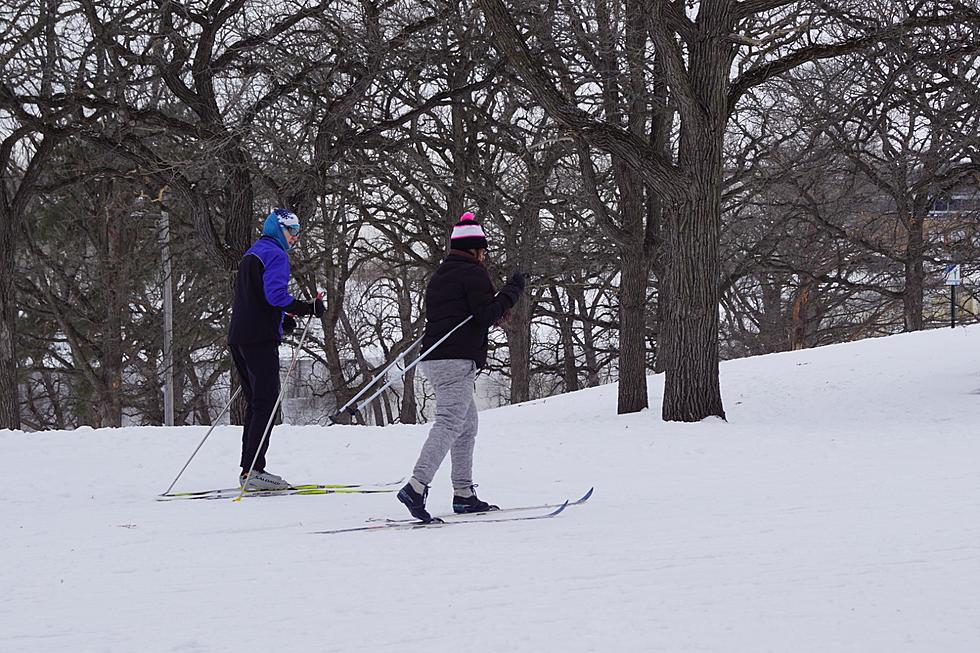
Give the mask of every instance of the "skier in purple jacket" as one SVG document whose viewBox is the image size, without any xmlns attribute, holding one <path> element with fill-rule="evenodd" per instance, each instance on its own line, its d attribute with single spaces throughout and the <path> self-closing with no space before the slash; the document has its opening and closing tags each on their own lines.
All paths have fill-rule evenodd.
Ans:
<svg viewBox="0 0 980 653">
<path fill-rule="evenodd" d="M 265 433 L 264 444 L 255 458 L 280 392 L 279 363 L 279 348 L 284 331 L 288 334 L 296 327 L 292 315 L 322 315 L 325 307 L 319 298 L 312 302 L 303 302 L 289 294 L 290 265 L 287 253 L 299 237 L 300 225 L 297 216 L 288 210 L 277 208 L 266 218 L 262 235 L 245 254 L 240 263 L 236 280 L 234 301 L 228 341 L 247 405 L 245 415 L 242 441 L 240 485 L 244 485 L 253 460 L 255 464 L 247 490 L 288 488 L 290 484 L 281 477 L 266 471 L 266 454 L 270 438 Z"/>
</svg>

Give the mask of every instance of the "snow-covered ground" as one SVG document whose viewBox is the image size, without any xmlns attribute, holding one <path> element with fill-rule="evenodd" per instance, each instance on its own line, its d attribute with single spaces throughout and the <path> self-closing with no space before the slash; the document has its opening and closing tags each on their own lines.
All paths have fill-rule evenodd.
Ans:
<svg viewBox="0 0 980 653">
<path fill-rule="evenodd" d="M 576 497 L 595 485 L 592 501 L 550 520 L 317 536 L 311 531 L 361 525 L 367 517 L 404 516 L 392 494 L 158 502 L 153 497 L 164 490 L 205 432 L 204 427 L 103 429 L 33 434 L 0 431 L 4 481 L 0 501 L 0 651 L 290 651 L 494 651 L 977 652 L 980 639 L 980 326 L 934 331 L 730 362 L 722 365 L 722 387 L 729 420 L 677 425 L 659 420 L 662 378 L 651 377 L 650 412 L 615 417 L 615 387 L 610 386 L 483 413 L 476 462 L 481 496 L 504 506 Z M 268 467 L 295 482 L 391 481 L 408 474 L 428 428 L 277 427 Z M 226 488 L 236 480 L 239 430 L 220 426 L 189 469 L 178 489 Z M 430 507 L 444 512 L 450 505 L 448 459 L 430 494 Z"/>
</svg>

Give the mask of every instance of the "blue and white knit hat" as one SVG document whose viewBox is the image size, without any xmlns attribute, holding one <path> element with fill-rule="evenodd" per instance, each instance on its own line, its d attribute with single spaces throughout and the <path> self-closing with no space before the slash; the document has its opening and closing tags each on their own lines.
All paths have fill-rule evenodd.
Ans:
<svg viewBox="0 0 980 653">
<path fill-rule="evenodd" d="M 294 235 L 298 235 L 300 231 L 300 223 L 297 216 L 292 212 L 286 209 L 281 208 L 277 208 L 273 210 L 272 214 L 276 215 L 280 226 Z"/>
<path fill-rule="evenodd" d="M 453 228 L 450 240 L 450 247 L 454 249 L 469 250 L 488 249 L 488 244 L 485 233 L 481 225 L 477 222 L 473 213 L 469 212 L 464 212 L 459 221 Z"/>
<path fill-rule="evenodd" d="M 298 236 L 301 230 L 300 223 L 297 216 L 289 210 L 280 208 L 276 208 L 266 217 L 263 227 L 263 234 L 274 238 L 284 250 L 288 250 L 289 246 L 282 232 L 284 229 L 290 232 L 293 236 Z"/>
</svg>

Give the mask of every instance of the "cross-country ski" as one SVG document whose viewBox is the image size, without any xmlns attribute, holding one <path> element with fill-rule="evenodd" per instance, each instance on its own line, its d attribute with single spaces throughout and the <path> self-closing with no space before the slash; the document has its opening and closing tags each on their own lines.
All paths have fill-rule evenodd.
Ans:
<svg viewBox="0 0 980 653">
<path fill-rule="evenodd" d="M 405 522 L 385 522 L 362 526 L 328 530 L 314 531 L 313 534 L 327 535 L 371 531 L 418 529 L 429 529 L 460 524 L 478 524 L 515 522 L 546 519 L 559 516 L 570 504 L 566 501 L 551 511 L 530 515 L 506 517 L 492 517 L 497 512 L 476 513 L 461 519 L 442 519 L 436 518 L 428 522 L 415 521 Z"/>
<path fill-rule="evenodd" d="M 247 490 L 243 493 L 238 489 L 232 488 L 220 490 L 215 490 L 199 493 L 168 495 L 161 495 L 156 497 L 156 501 L 218 500 L 223 499 L 234 499 L 239 496 L 246 498 L 277 497 L 286 496 L 317 496 L 339 494 L 385 494 L 397 492 L 396 488 L 372 487 L 299 486 L 272 490 Z"/>
<path fill-rule="evenodd" d="M 499 515 L 519 512 L 577 506 L 585 503 L 593 494 L 595 488 L 591 488 L 579 499 L 558 503 L 498 508 L 496 510 L 472 513 L 438 513 L 432 518 L 446 521 L 455 521 L 470 515 Z M 373 517 L 365 520 L 370 523 L 405 524 L 417 524 L 419 520 L 407 519 L 397 519 Z"/>
<path fill-rule="evenodd" d="M 246 490 L 246 496 L 274 496 L 278 495 L 312 493 L 327 490 L 341 491 L 354 490 L 367 492 L 382 491 L 388 492 L 393 491 L 393 487 L 403 483 L 404 479 L 392 482 L 375 484 L 371 483 L 336 484 L 301 484 L 293 485 L 277 490 Z M 210 498 L 220 498 L 237 496 L 242 488 L 222 488 L 199 491 L 181 491 L 162 494 L 158 496 L 158 500 Z"/>
</svg>

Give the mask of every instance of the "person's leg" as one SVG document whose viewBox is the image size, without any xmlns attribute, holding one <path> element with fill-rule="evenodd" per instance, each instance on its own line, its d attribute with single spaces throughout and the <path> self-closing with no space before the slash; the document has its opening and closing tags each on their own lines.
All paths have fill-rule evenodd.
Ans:
<svg viewBox="0 0 980 653">
<path fill-rule="evenodd" d="M 252 390 L 252 414 L 243 451 L 242 468 L 247 471 L 255 458 L 254 471 L 265 470 L 266 462 L 265 454 L 269 445 L 269 436 L 267 435 L 257 458 L 257 453 L 268 423 L 270 435 L 272 426 L 270 420 L 280 391 L 278 343 L 272 342 L 241 346 L 242 351 L 247 362 Z"/>
<path fill-rule="evenodd" d="M 471 401 L 464 420 L 462 430 L 451 448 L 452 470 L 451 478 L 454 490 L 453 503 L 453 509 L 455 513 L 473 513 L 497 510 L 498 506 L 490 504 L 478 498 L 475 492 L 475 486 L 473 482 L 473 456 L 478 426 L 478 412 L 474 396 L 471 391 Z"/>
<path fill-rule="evenodd" d="M 433 520 L 425 507 L 428 487 L 445 456 L 463 429 L 466 417 L 472 398 L 472 387 L 475 376 L 475 365 L 470 360 L 434 360 L 421 363 L 423 373 L 432 385 L 436 395 L 436 413 L 435 420 L 415 466 L 412 477 L 397 495 L 398 500 L 405 505 L 414 517 L 428 523 Z"/>
<path fill-rule="evenodd" d="M 463 419 L 461 430 L 450 450 L 451 455 L 452 471 L 451 478 L 454 490 L 469 490 L 473 484 L 473 457 L 476 437 L 478 430 L 478 412 L 472 386 L 471 388 L 469 404 Z"/>
<path fill-rule="evenodd" d="M 230 349 L 241 387 L 245 406 L 242 436 L 241 468 L 247 470 L 251 460 L 245 461 L 248 449 L 249 432 L 254 413 L 253 408 L 253 393 L 251 380 L 252 376 L 249 370 L 245 356 L 239 345 L 232 345 Z"/>
<path fill-rule="evenodd" d="M 423 446 L 413 471 L 413 479 L 428 487 L 449 450 L 464 429 L 473 398 L 473 384 L 475 377 L 475 364 L 468 360 L 435 360 L 422 362 L 423 373 L 432 385 L 436 396 L 436 409 L 434 423 Z"/>
</svg>

